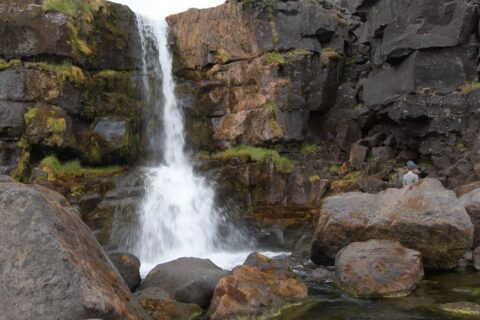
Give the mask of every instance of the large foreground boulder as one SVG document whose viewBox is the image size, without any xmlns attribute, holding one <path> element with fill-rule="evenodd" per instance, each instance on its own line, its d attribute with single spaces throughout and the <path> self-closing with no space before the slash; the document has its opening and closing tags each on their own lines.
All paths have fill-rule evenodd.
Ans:
<svg viewBox="0 0 480 320">
<path fill-rule="evenodd" d="M 471 248 L 474 229 L 469 217 L 464 208 L 453 192 L 445 189 L 438 180 L 430 179 L 425 179 L 415 185 L 400 189 L 389 189 L 376 195 L 357 192 L 346 193 L 330 197 L 325 200 L 317 226 L 311 251 L 312 261 L 318 264 L 330 262 L 340 249 L 353 242 L 379 239 L 396 240 L 406 247 L 414 249 L 421 252 L 425 268 L 454 268 L 463 254 Z"/>
<path fill-rule="evenodd" d="M 217 282 L 223 277 L 230 273 L 220 268 L 207 259 L 189 258 L 179 258 L 179 259 L 158 265 L 149 273 L 140 287 L 140 290 L 155 287 L 164 289 L 171 297 L 180 302 L 189 303 L 193 303 L 205 308 L 209 305 Z"/>
<path fill-rule="evenodd" d="M 2 276 L 0 295 L 0 318 L 21 320 L 79 319 L 99 318 L 106 319 L 143 319 L 136 306 L 129 301 L 131 294 L 87 226 L 82 222 L 77 211 L 73 209 L 61 195 L 40 186 L 27 186 L 4 179 L 0 179 L 0 272 Z"/>
<path fill-rule="evenodd" d="M 265 272 L 253 266 L 247 265 L 243 265 L 234 269 L 232 275 L 223 278 L 218 282 L 209 311 L 212 320 L 222 319 L 236 319 L 242 316 L 257 316 L 288 303 L 293 303 L 301 301 L 307 298 L 308 291 L 305 285 L 294 278 L 283 275 L 278 275 L 274 269 L 272 272 Z"/>
<path fill-rule="evenodd" d="M 418 282 L 423 278 L 424 274 L 421 255 L 418 251 L 407 249 L 397 242 L 386 240 L 371 240 L 367 242 L 356 242 L 349 245 L 338 253 L 335 261 L 336 282 L 341 288 L 357 297 L 364 298 L 372 298 L 395 297 L 408 295 L 415 287 Z"/>
</svg>

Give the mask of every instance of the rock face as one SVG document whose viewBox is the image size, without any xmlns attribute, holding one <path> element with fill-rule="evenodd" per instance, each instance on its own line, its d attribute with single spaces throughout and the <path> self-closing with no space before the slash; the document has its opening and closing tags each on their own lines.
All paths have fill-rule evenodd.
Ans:
<svg viewBox="0 0 480 320">
<path fill-rule="evenodd" d="M 397 242 L 386 240 L 371 240 L 367 242 L 358 242 L 352 243 L 338 253 L 335 260 L 335 264 L 336 282 L 341 288 L 357 297 L 364 298 L 372 298 L 395 297 L 404 296 L 409 294 L 424 276 L 421 254 L 417 251 L 405 248 Z"/>
<path fill-rule="evenodd" d="M 2 274 L 9 276 L 3 278 L 3 289 L 0 293 L 0 312 L 5 319 L 84 319 L 88 318 L 143 319 L 142 315 L 130 301 L 129 291 L 95 239 L 91 234 L 91 230 L 81 222 L 78 212 L 71 207 L 61 195 L 39 186 L 28 186 L 4 180 L 0 184 L 0 213 L 2 220 L 0 236 L 1 244 L 0 266 Z"/>
<path fill-rule="evenodd" d="M 209 311 L 212 319 L 234 319 L 240 316 L 253 316 L 261 314 L 288 303 L 298 302 L 307 298 L 307 289 L 304 284 L 293 278 L 285 276 L 278 276 L 273 273 L 261 271 L 257 268 L 252 266 L 244 265 L 234 269 L 232 275 L 224 277 L 218 282 Z"/>
<path fill-rule="evenodd" d="M 478 271 L 480 271 L 480 246 L 473 251 L 473 256 L 472 254 L 474 268 Z"/>
<path fill-rule="evenodd" d="M 405 246 L 421 252 L 424 264 L 428 268 L 453 268 L 466 251 L 471 248 L 473 237 L 473 226 L 468 215 L 454 193 L 445 189 L 438 180 L 431 179 L 425 179 L 415 185 L 401 189 L 389 189 L 376 195 L 356 192 L 337 195 L 326 199 L 321 211 L 312 246 L 312 260 L 317 263 L 324 262 L 323 258 L 333 258 L 340 249 L 353 242 L 374 239 L 396 240 Z"/>
<path fill-rule="evenodd" d="M 196 304 L 204 308 L 210 304 L 215 287 L 220 279 L 230 273 L 220 268 L 207 259 L 189 258 L 181 258 L 173 261 L 158 265 L 149 273 L 141 285 L 139 290 L 144 290 L 151 287 L 161 288 L 177 301 Z"/>
<path fill-rule="evenodd" d="M 475 229 L 474 236 L 473 244 L 473 248 L 476 248 L 480 246 L 480 189 L 477 188 L 470 192 L 461 196 L 460 200 L 467 211 L 473 224 Z"/>
</svg>

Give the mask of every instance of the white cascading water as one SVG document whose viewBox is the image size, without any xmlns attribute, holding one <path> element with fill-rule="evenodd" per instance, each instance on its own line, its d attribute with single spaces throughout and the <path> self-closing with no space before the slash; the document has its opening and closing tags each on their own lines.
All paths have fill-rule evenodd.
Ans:
<svg viewBox="0 0 480 320">
<path fill-rule="evenodd" d="M 172 58 L 168 45 L 168 27 L 165 21 L 154 21 L 138 15 L 137 19 L 142 41 L 144 83 L 147 103 L 156 107 L 163 124 L 163 133 L 153 137 L 153 146 L 163 151 L 163 161 L 156 167 L 147 170 L 146 193 L 141 210 L 140 225 L 132 249 L 142 262 L 141 272 L 143 276 L 157 264 L 173 260 L 180 257 L 189 257 L 208 258 L 221 267 L 228 269 L 243 262 L 250 251 L 227 251 L 228 248 L 238 247 L 242 243 L 249 248 L 249 243 L 241 232 L 227 225 L 226 237 L 219 241 L 219 229 L 224 221 L 214 203 L 215 194 L 213 188 L 201 177 L 196 175 L 190 162 L 184 151 L 185 147 L 183 116 L 175 95 L 175 85 L 172 74 Z M 147 76 L 152 72 L 163 75 L 161 90 L 155 90 L 159 83 L 151 83 L 151 77 Z M 152 53 L 158 50 L 157 61 L 152 61 Z M 157 50 L 152 50 L 152 40 Z"/>
<path fill-rule="evenodd" d="M 142 45 L 146 45 L 147 37 L 153 37 L 158 47 L 158 57 L 163 77 L 162 86 L 163 102 L 162 106 L 163 132 L 163 142 L 156 141 L 162 147 L 164 162 L 157 167 L 147 170 L 146 195 L 141 210 L 140 232 L 137 239 L 136 252 L 146 268 L 153 265 L 180 257 L 203 257 L 214 251 L 219 223 L 219 219 L 215 210 L 214 201 L 214 191 L 205 181 L 202 177 L 197 176 L 184 152 L 185 143 L 183 117 L 175 96 L 175 88 L 172 73 L 172 57 L 168 48 L 168 28 L 166 22 L 152 21 L 143 17 L 138 17 L 139 27 L 142 34 Z M 144 55 L 149 51 L 144 49 Z"/>
</svg>

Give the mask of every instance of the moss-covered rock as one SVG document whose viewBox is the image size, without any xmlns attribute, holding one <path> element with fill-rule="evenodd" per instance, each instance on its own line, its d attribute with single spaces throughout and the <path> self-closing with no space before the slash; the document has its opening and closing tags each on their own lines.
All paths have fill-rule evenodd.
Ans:
<svg viewBox="0 0 480 320">
<path fill-rule="evenodd" d="M 26 127 L 25 134 L 27 141 L 31 144 L 49 147 L 63 147 L 71 142 L 71 134 L 69 133 L 71 125 L 71 120 L 66 113 L 56 106 L 43 105 L 39 105 L 29 109 L 24 115 L 24 118 Z"/>
</svg>

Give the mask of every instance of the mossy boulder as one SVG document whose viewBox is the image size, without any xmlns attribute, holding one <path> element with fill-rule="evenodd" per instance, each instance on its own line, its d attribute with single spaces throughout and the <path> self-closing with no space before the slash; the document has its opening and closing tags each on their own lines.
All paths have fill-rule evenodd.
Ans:
<svg viewBox="0 0 480 320">
<path fill-rule="evenodd" d="M 31 144 L 49 147 L 63 147 L 70 143 L 72 138 L 71 133 L 71 118 L 63 111 L 59 107 L 46 105 L 38 105 L 38 106 L 31 108 L 24 114 L 24 118 L 26 127 L 25 134 L 27 141 Z"/>
</svg>

